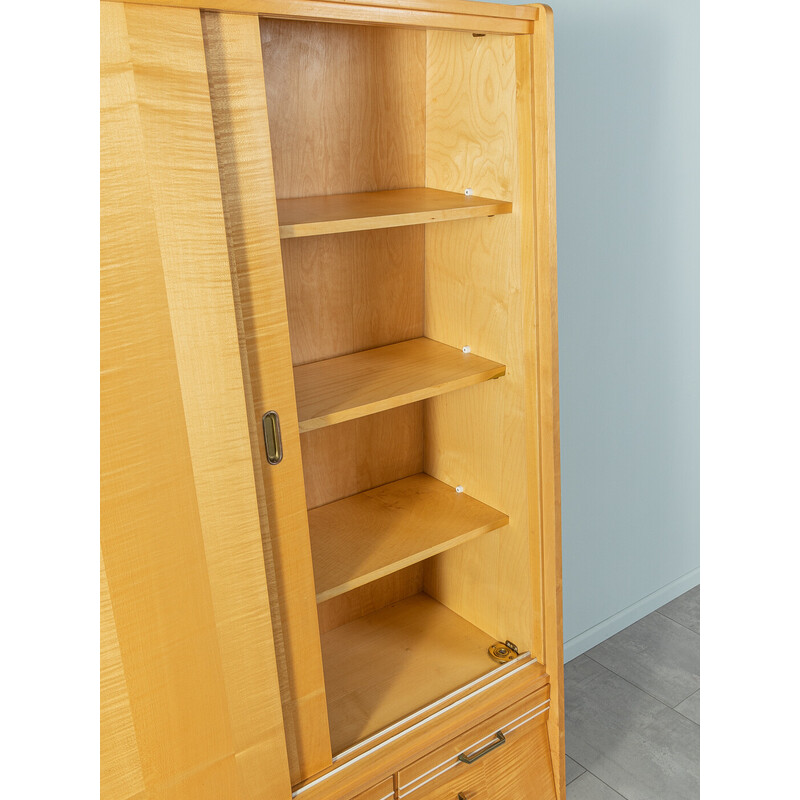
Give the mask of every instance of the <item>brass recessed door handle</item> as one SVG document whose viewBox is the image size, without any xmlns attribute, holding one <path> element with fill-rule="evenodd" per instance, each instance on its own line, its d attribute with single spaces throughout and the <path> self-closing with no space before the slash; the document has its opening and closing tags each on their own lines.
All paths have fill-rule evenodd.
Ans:
<svg viewBox="0 0 800 800">
<path fill-rule="evenodd" d="M 275 465 L 279 464 L 283 457 L 281 433 L 279 419 L 277 412 L 273 410 L 265 413 L 262 418 L 262 423 L 267 460 L 270 465 Z"/>
</svg>

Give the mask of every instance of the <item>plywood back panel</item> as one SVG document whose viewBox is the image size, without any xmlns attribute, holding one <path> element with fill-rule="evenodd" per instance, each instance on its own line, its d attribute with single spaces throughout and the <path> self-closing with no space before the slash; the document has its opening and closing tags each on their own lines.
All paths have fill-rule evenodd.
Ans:
<svg viewBox="0 0 800 800">
<path fill-rule="evenodd" d="M 290 791 L 257 504 L 248 439 L 248 428 L 199 12 L 102 3 L 101 16 L 101 543 L 103 562 L 101 712 L 104 739 L 101 778 L 105 798 L 288 798 Z"/>
<path fill-rule="evenodd" d="M 410 405 L 303 434 L 301 438 L 308 507 L 314 508 L 419 472 L 423 465 L 423 404 L 419 402 Z M 419 592 L 422 588 L 422 565 L 418 564 L 321 603 L 318 607 L 321 634 L 387 605 Z"/>
<path fill-rule="evenodd" d="M 297 365 L 369 349 L 421 336 L 423 329 L 424 231 L 420 226 L 308 238 L 282 242 L 293 362 Z M 304 434 L 301 438 L 308 509 L 411 474 L 422 466 L 422 406 L 416 404 Z"/>
<path fill-rule="evenodd" d="M 261 32 L 268 105 L 282 111 L 271 120 L 277 198 L 297 197 L 402 188 L 424 185 L 425 31 L 360 26 L 261 19 Z"/>
<path fill-rule="evenodd" d="M 338 234 L 283 241 L 282 246 L 285 269 L 286 293 L 293 362 L 294 366 L 419 337 L 423 331 L 424 229 L 421 225 L 411 227 Z"/>
<path fill-rule="evenodd" d="M 270 150 L 270 140 L 261 56 L 258 18 L 252 16 L 203 13 L 204 33 L 223 203 L 249 410 L 250 444 L 260 504 L 271 604 L 276 621 L 275 636 L 291 776 L 293 784 L 331 764 L 331 757 L 308 532 L 282 268 Z M 266 463 L 260 419 L 270 409 L 279 413 L 285 456 L 279 466 Z"/>
<path fill-rule="evenodd" d="M 314 508 L 419 472 L 423 465 L 423 420 L 422 405 L 420 402 L 302 434 L 301 442 L 308 508 Z"/>
<path fill-rule="evenodd" d="M 419 563 L 403 569 L 341 595 L 320 603 L 318 607 L 320 629 L 323 634 L 380 609 L 421 592 L 423 587 L 423 564 Z"/>
<path fill-rule="evenodd" d="M 261 19 L 261 33 L 265 81 L 269 106 L 281 110 L 270 118 L 277 197 L 295 197 L 423 186 L 425 177 L 425 33 L 421 31 Z M 282 247 L 293 364 L 298 365 L 418 337 L 423 331 L 424 229 L 420 226 L 323 236 L 283 242 Z M 302 446 L 308 508 L 314 507 L 413 473 L 421 466 L 421 409 L 416 405 L 303 435 Z"/>
<path fill-rule="evenodd" d="M 262 19 L 261 30 L 265 82 L 269 105 L 278 110 L 270 119 L 277 198 L 298 197 L 423 186 L 425 174 L 425 34 L 419 31 Z M 424 230 L 418 227 L 315 237 L 305 241 L 283 241 L 283 254 L 293 362 L 297 365 L 420 336 L 423 308 Z"/>
<path fill-rule="evenodd" d="M 469 345 L 474 353 L 507 364 L 505 378 L 425 402 L 425 471 L 447 483 L 460 484 L 472 496 L 508 514 L 509 526 L 432 559 L 425 570 L 425 590 L 486 632 L 539 654 L 541 643 L 541 626 L 532 606 L 538 575 L 531 576 L 532 552 L 537 546 L 537 530 L 531 535 L 529 520 L 530 492 L 539 482 L 535 464 L 529 464 L 527 442 L 531 398 L 526 393 L 526 378 L 534 367 L 525 341 L 533 332 L 525 327 L 524 286 L 533 282 L 533 265 L 521 261 L 521 214 L 526 202 L 518 186 L 517 78 L 515 40 L 492 36 L 476 38 L 462 33 L 428 32 L 427 186 L 452 191 L 472 188 L 475 193 L 514 201 L 512 215 L 429 227 L 426 238 L 425 334 L 452 346 Z"/>
</svg>

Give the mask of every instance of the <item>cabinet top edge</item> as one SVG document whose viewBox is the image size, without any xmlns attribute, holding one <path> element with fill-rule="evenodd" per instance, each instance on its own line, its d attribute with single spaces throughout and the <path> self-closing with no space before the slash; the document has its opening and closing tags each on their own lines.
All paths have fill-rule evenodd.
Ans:
<svg viewBox="0 0 800 800">
<path fill-rule="evenodd" d="M 533 24 L 540 17 L 539 4 L 512 6 L 468 0 L 356 0 L 133 0 L 137 4 L 247 14 L 287 19 L 387 26 L 471 31 L 478 33 L 533 34 Z M 126 0 L 109 0 L 114 3 Z"/>
</svg>

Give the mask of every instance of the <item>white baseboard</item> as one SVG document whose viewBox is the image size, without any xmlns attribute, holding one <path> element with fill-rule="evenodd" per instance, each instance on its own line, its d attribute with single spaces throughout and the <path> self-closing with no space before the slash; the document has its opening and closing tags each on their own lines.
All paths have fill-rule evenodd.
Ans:
<svg viewBox="0 0 800 800">
<path fill-rule="evenodd" d="M 652 612 L 700 583 L 700 569 L 697 568 L 585 631 L 564 643 L 564 663 L 568 662 Z"/>
</svg>

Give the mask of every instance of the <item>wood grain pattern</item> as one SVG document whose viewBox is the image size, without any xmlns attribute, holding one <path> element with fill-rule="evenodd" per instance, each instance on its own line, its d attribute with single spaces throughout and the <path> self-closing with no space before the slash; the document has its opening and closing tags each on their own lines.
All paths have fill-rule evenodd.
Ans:
<svg viewBox="0 0 800 800">
<path fill-rule="evenodd" d="M 425 32 L 398 29 L 261 19 L 261 30 L 265 80 L 269 107 L 282 109 L 270 119 L 277 198 L 281 199 L 366 192 L 424 186 L 425 154 Z"/>
<path fill-rule="evenodd" d="M 496 750 L 518 748 L 516 742 L 534 726 L 543 726 L 547 718 L 549 703 L 549 693 L 547 688 L 543 688 L 512 705 L 440 746 L 416 761 L 400 769 L 397 776 L 399 798 L 405 797 L 433 782 L 446 773 L 446 781 L 462 780 L 468 783 L 474 779 L 477 763 L 466 764 L 458 760 L 458 755 L 465 754 L 470 757 L 487 745 L 496 742 L 496 731 L 502 731 L 507 741 Z M 487 755 L 482 758 L 488 765 L 496 756 Z"/>
<path fill-rule="evenodd" d="M 301 437 L 301 442 L 308 508 L 312 509 L 422 471 L 423 463 L 422 430 L 423 426 L 422 403 L 419 402 L 355 420 L 305 433 Z"/>
<path fill-rule="evenodd" d="M 296 367 L 294 373 L 301 433 L 339 423 L 470 386 L 505 375 L 504 365 L 426 338 L 419 338 L 374 349 Z"/>
<path fill-rule="evenodd" d="M 142 4 L 163 5 L 252 14 L 278 14 L 281 8 L 295 12 L 301 7 L 305 13 L 300 16 L 315 19 L 323 15 L 333 20 L 338 7 L 352 21 L 359 21 L 351 18 L 355 10 L 364 17 L 363 22 L 376 24 L 381 9 L 390 12 L 408 11 L 427 12 L 424 17 L 414 13 L 406 18 L 414 28 L 421 20 L 428 19 L 436 26 L 436 20 L 431 15 L 447 15 L 443 18 L 448 21 L 455 15 L 462 15 L 470 19 L 464 21 L 466 30 L 478 30 L 465 24 L 477 16 L 487 18 L 489 24 L 500 24 L 509 20 L 532 22 L 537 19 L 538 6 L 515 6 L 505 7 L 483 2 L 478 3 L 461 0 L 374 0 L 323 0 L 300 7 L 297 3 L 285 3 L 280 0 L 206 0 L 202 3 L 198 0 L 142 0 Z M 393 19 L 404 20 L 402 16 L 394 14 Z M 530 27 L 515 32 L 530 32 Z"/>
<path fill-rule="evenodd" d="M 401 760 L 440 740 L 446 728 L 433 725 L 398 749 L 364 759 L 343 778 L 330 754 L 405 714 L 427 691 L 441 695 L 494 637 L 509 637 L 540 655 L 555 672 L 550 734 L 530 741 L 536 767 L 511 756 L 499 777 L 486 775 L 478 790 L 522 798 L 520 784 L 553 798 L 548 760 L 555 762 L 557 796 L 564 800 L 560 630 L 560 535 L 552 58 L 552 16 L 546 7 L 488 9 L 454 0 L 423 6 L 419 1 L 239 0 L 249 16 L 115 5 L 104 12 L 104 129 L 116 132 L 104 155 L 104 249 L 104 270 L 106 386 L 113 389 L 105 428 L 119 452 L 104 451 L 104 518 L 113 520 L 103 539 L 103 663 L 104 787 L 119 797 L 287 797 L 291 781 L 305 798 L 344 797 L 370 788 Z M 400 389 L 406 406 L 386 407 L 379 396 L 365 416 L 300 435 L 293 371 L 412 339 L 424 335 L 458 348 L 466 344 L 508 371 L 507 377 L 436 397 Z M 345 500 L 320 564 L 334 564 L 332 550 L 344 540 L 359 566 L 329 588 L 342 593 L 315 606 L 306 506 L 321 519 L 329 502 L 420 471 L 422 467 L 512 516 L 509 529 L 447 533 L 459 514 L 437 512 L 444 522 L 431 543 L 403 494 L 391 501 L 408 536 L 350 538 L 357 515 Z M 310 222 L 312 235 L 280 241 L 276 196 L 330 204 L 331 194 L 391 191 L 423 186 L 458 193 L 467 184 L 511 212 L 491 219 L 466 219 L 423 228 L 401 212 L 394 222 L 410 227 L 349 230 L 353 215 Z M 291 452 L 277 473 L 265 467 L 257 421 L 262 410 L 279 406 Z M 536 16 L 536 35 L 511 38 L 383 28 L 382 24 L 467 27 L 475 21 L 528 33 Z M 254 5 L 280 15 L 358 21 L 369 26 L 294 22 L 253 16 Z M 145 436 L 166 450 L 130 467 L 134 439 Z M 329 733 L 317 629 L 323 636 L 333 739 Z M 143 320 L 129 320 L 124 307 L 153 309 Z M 268 121 L 263 83 L 280 112 Z M 319 771 L 333 776 L 325 789 L 310 788 Z M 156 632 L 139 630 L 148 616 L 159 619 Z M 444 545 L 449 551 L 405 567 Z M 388 503 L 388 486 L 369 495 Z M 137 417 L 123 403 L 137 397 Z M 372 226 L 371 210 L 356 224 Z"/>
<path fill-rule="evenodd" d="M 425 32 L 262 19 L 261 28 L 265 80 L 269 105 L 282 110 L 270 120 L 278 198 L 382 190 L 424 185 L 425 174 Z M 283 240 L 282 247 L 293 362 L 296 366 L 419 337 L 423 332 L 424 226 L 415 226 Z M 422 411 L 420 402 L 405 406 L 302 434 L 301 442 L 308 508 L 313 508 L 422 471 Z M 421 590 L 421 568 L 414 567 L 322 603 L 317 610 L 323 631 Z"/>
<path fill-rule="evenodd" d="M 292 357 L 295 366 L 420 337 L 423 333 L 424 225 L 408 228 L 388 229 L 282 241 Z"/>
<path fill-rule="evenodd" d="M 424 474 L 417 474 L 321 507 L 308 513 L 318 603 L 456 546 L 489 531 L 502 527 L 509 521 L 506 515 Z"/>
<path fill-rule="evenodd" d="M 418 563 L 387 575 L 364 585 L 322 602 L 318 606 L 319 621 L 321 634 L 326 633 L 407 598 L 420 593 L 423 589 L 423 566 Z"/>
<path fill-rule="evenodd" d="M 289 798 L 290 786 L 282 740 L 282 723 L 253 472 L 247 444 L 247 424 L 199 12 L 101 4 L 101 543 L 107 590 L 105 622 L 110 604 L 124 676 L 124 689 L 117 666 L 107 671 L 102 703 L 128 705 L 132 728 L 117 730 L 110 769 L 104 769 L 103 797 L 244 798 Z M 138 748 L 139 770 L 134 755 L 121 759 L 120 746 Z M 105 651 L 115 665 L 114 647 Z"/>
<path fill-rule="evenodd" d="M 486 654 L 492 638 L 424 594 L 419 594 L 324 634 L 322 638 L 323 655 L 333 751 L 337 753 L 457 688 L 493 670 L 498 665 Z"/>
<path fill-rule="evenodd" d="M 547 678 L 541 665 L 530 660 L 518 659 L 512 668 L 500 669 L 466 687 L 464 691 L 457 691 L 428 709 L 437 712 L 428 714 L 419 725 L 402 723 L 369 740 L 370 746 L 368 752 L 357 746 L 345 752 L 331 768 L 296 789 L 295 796 L 297 800 L 328 800 L 332 798 L 347 798 L 369 787 L 389 772 L 397 771 L 398 766 L 410 764 L 434 748 L 491 717 L 498 711 L 547 686 Z M 420 722 L 419 718 L 411 717 L 412 722 Z"/>
<path fill-rule="evenodd" d="M 549 755 L 545 714 L 508 733 L 505 744 L 469 766 L 456 761 L 454 767 L 426 782 L 398 791 L 399 800 L 453 800 L 459 792 L 468 800 L 493 800 L 498 797 L 507 800 L 556 800 Z M 496 715 L 489 721 L 455 740 L 453 747 L 468 747 L 470 736 L 475 738 L 489 730 L 503 730 L 508 727 L 506 719 L 516 711 Z M 520 703 L 515 708 L 520 711 Z"/>
<path fill-rule="evenodd" d="M 517 17 L 493 13 L 490 3 L 475 4 L 489 7 L 488 11 L 477 8 L 471 13 L 471 9 L 460 6 L 456 12 L 451 9 L 456 0 L 446 0 L 441 9 L 426 9 L 414 0 L 406 4 L 398 4 L 393 0 L 377 3 L 367 0 L 358 4 L 348 0 L 333 2 L 326 0 L 142 0 L 143 4 L 156 5 L 168 5 L 185 8 L 263 15 L 294 20 L 323 19 L 332 23 L 346 23 L 365 26 L 391 26 L 399 28 L 410 28 L 460 30 L 488 33 L 522 34 L 531 32 L 533 25 L 532 18 Z"/>
<path fill-rule="evenodd" d="M 104 562 L 101 554 L 100 637 L 100 681 L 101 697 L 100 720 L 100 784 L 104 797 L 115 798 L 129 798 L 145 795 L 145 788 L 129 697 L 125 680 L 124 669 L 108 586 Z"/>
<path fill-rule="evenodd" d="M 271 164 L 269 131 L 263 76 L 258 19 L 236 15 L 204 14 L 205 39 L 223 204 L 240 326 L 241 347 L 246 373 L 245 385 L 252 397 L 249 428 L 251 457 L 258 478 L 265 556 L 270 579 L 271 604 L 280 623 L 275 639 L 280 663 L 281 691 L 292 782 L 296 782 L 330 764 L 330 749 L 309 544 L 288 331 Z M 277 467 L 266 464 L 260 421 L 266 410 L 277 410 L 280 415 L 285 457 Z"/>
<path fill-rule="evenodd" d="M 478 193 L 514 201 L 514 212 L 508 216 L 429 227 L 426 233 L 425 336 L 453 345 L 470 343 L 472 350 L 507 365 L 505 378 L 425 402 L 425 471 L 444 482 L 462 484 L 470 495 L 509 514 L 509 528 L 487 535 L 426 562 L 425 591 L 479 627 L 502 640 L 508 639 L 538 655 L 541 648 L 541 623 L 533 608 L 535 583 L 531 577 L 532 551 L 538 548 L 538 528 L 530 529 L 529 496 L 539 483 L 535 465 L 527 463 L 528 405 L 525 394 L 526 376 L 536 367 L 525 347 L 533 332 L 525 327 L 524 284 L 533 281 L 534 264 L 520 261 L 520 218 L 526 198 L 518 194 L 517 87 L 514 40 L 501 37 L 474 38 L 460 33 L 428 32 L 428 90 L 427 185 L 452 190 L 466 183 Z"/>
<path fill-rule="evenodd" d="M 284 199 L 278 202 L 281 238 L 295 238 L 355 231 L 416 225 L 511 213 L 511 204 L 487 198 L 425 188 L 408 188 L 397 190 Z"/>
<path fill-rule="evenodd" d="M 521 322 L 523 329 L 532 333 L 524 338 L 523 357 L 530 367 L 525 371 L 523 384 L 526 425 L 526 458 L 532 473 L 528 496 L 528 521 L 531 533 L 530 563 L 531 579 L 534 595 L 534 639 L 538 652 L 544 653 L 545 622 L 544 613 L 544 587 L 543 532 L 540 514 L 542 465 L 539 456 L 540 431 L 538 422 L 539 404 L 537 373 L 540 355 L 538 350 L 537 289 L 537 262 L 535 248 L 535 198 L 533 152 L 534 132 L 532 126 L 532 75 L 533 71 L 529 39 L 521 38 L 516 39 L 517 115 L 519 158 L 516 192 L 519 199 L 520 263 L 523 277 L 520 289 L 522 308 Z"/>
<path fill-rule="evenodd" d="M 454 706 L 458 707 L 486 692 L 490 693 L 495 691 L 498 683 L 508 680 L 514 681 L 524 674 L 533 681 L 527 692 L 546 685 L 546 677 L 542 679 L 543 671 L 540 665 L 532 659 L 529 653 L 523 653 L 517 658 L 439 698 L 435 701 L 406 716 L 399 722 L 388 727 L 336 756 L 334 767 L 365 757 L 372 751 L 391 744 L 399 739 L 399 734 L 413 736 L 415 731 L 425 727 L 431 718 L 435 719 L 439 714 Z M 472 709 L 467 705 L 465 709 L 466 715 L 467 727 L 474 725 L 477 719 L 469 720 L 469 713 Z"/>
<path fill-rule="evenodd" d="M 394 778 L 390 776 L 383 781 L 357 796 L 352 800 L 393 800 L 394 796 Z"/>
<path fill-rule="evenodd" d="M 566 798 L 564 718 L 561 539 L 560 435 L 559 410 L 557 272 L 554 51 L 553 28 L 553 12 L 547 5 L 537 5 L 538 19 L 531 42 L 533 86 L 533 108 L 535 200 L 536 218 L 536 308 L 538 339 L 538 380 L 541 481 L 542 573 L 544 629 L 544 658 L 553 686 L 553 711 L 548 723 L 552 762 L 555 770 L 557 798 Z M 521 39 L 518 49 L 526 45 Z"/>
</svg>

